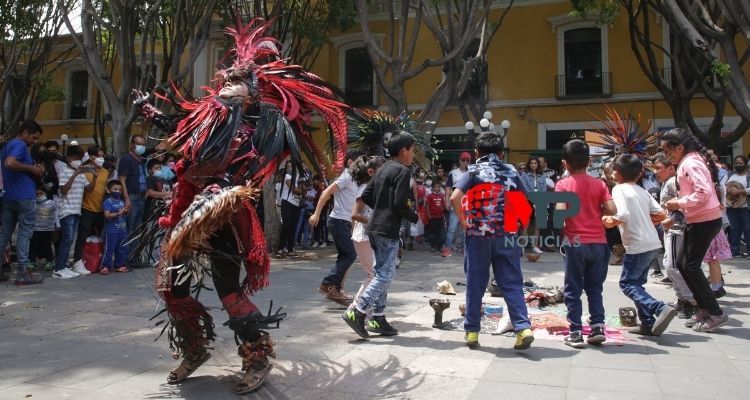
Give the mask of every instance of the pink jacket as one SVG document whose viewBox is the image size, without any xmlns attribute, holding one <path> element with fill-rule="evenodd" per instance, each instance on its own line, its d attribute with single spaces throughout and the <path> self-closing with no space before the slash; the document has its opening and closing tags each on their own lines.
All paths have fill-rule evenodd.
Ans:
<svg viewBox="0 0 750 400">
<path fill-rule="evenodd" d="M 696 223 L 709 221 L 721 218 L 722 213 L 720 208 L 720 204 L 711 177 L 710 172 L 703 159 L 698 153 L 693 152 L 686 155 L 681 161 L 677 170 L 677 182 L 679 186 L 679 196 L 678 203 L 685 216 L 688 223 Z"/>
</svg>

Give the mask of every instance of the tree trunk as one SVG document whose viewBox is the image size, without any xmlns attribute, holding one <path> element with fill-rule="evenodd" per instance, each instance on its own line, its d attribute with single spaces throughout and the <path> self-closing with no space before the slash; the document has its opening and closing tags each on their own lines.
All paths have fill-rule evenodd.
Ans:
<svg viewBox="0 0 750 400">
<path fill-rule="evenodd" d="M 264 224 L 264 232 L 266 240 L 267 250 L 272 253 L 278 246 L 280 241 L 281 225 L 280 216 L 275 202 L 276 198 L 275 191 L 275 182 L 270 178 L 265 184 L 263 188 Z"/>
</svg>

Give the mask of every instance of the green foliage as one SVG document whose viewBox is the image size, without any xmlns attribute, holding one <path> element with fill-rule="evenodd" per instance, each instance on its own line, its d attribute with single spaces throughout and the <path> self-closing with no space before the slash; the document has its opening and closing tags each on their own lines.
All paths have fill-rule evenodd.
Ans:
<svg viewBox="0 0 750 400">
<path fill-rule="evenodd" d="M 614 21 L 618 9 L 620 5 L 618 0 L 570 0 L 574 10 L 570 12 L 570 17 L 579 17 L 584 18 L 589 15 L 593 14 L 597 14 L 599 18 L 601 18 L 602 22 L 607 23 Z"/>
<path fill-rule="evenodd" d="M 39 89 L 38 90 L 40 102 L 56 102 L 65 100 L 65 91 L 63 86 L 55 83 L 52 74 L 46 73 L 41 73 L 36 75 L 32 79 L 32 84 Z"/>
<path fill-rule="evenodd" d="M 713 60 L 710 65 L 710 75 L 705 78 L 710 81 L 715 75 L 720 81 L 723 87 L 729 84 L 729 78 L 731 73 L 731 69 L 729 65 L 718 60 Z"/>
</svg>

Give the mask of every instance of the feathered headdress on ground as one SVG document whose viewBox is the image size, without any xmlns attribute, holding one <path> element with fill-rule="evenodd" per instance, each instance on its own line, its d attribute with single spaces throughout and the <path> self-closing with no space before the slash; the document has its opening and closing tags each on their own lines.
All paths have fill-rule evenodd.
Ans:
<svg viewBox="0 0 750 400">
<path fill-rule="evenodd" d="M 626 111 L 622 117 L 614 108 L 605 105 L 606 119 L 602 119 L 595 116 L 604 126 L 604 128 L 595 130 L 598 134 L 600 140 L 590 141 L 591 144 L 599 147 L 611 155 L 626 154 L 632 154 L 637 156 L 642 159 L 648 158 L 656 149 L 656 135 L 649 132 L 650 128 L 650 123 L 643 130 L 640 114 L 634 117 Z"/>
<path fill-rule="evenodd" d="M 419 123 L 411 119 L 405 111 L 397 117 L 391 114 L 373 110 L 352 108 L 348 114 L 349 119 L 348 136 L 349 147 L 360 150 L 369 155 L 386 156 L 384 141 L 385 133 L 401 130 L 405 131 L 413 135 L 416 140 L 416 145 L 414 162 L 420 167 L 427 168 L 436 152 L 430 147 L 431 134 L 418 129 Z"/>
</svg>

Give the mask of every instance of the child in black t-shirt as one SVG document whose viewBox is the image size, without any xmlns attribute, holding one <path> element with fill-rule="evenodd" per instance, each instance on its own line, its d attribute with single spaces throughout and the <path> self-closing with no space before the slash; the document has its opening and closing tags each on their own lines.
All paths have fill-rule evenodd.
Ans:
<svg viewBox="0 0 750 400">
<path fill-rule="evenodd" d="M 152 159 L 147 162 L 148 175 L 146 182 L 147 187 L 146 198 L 145 219 L 149 220 L 159 205 L 164 205 L 168 199 L 172 198 L 171 185 L 165 175 L 166 170 L 162 171 L 162 162 L 157 159 Z"/>
</svg>

